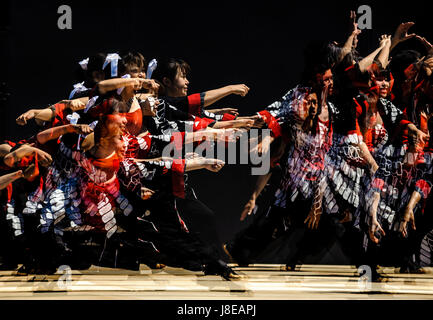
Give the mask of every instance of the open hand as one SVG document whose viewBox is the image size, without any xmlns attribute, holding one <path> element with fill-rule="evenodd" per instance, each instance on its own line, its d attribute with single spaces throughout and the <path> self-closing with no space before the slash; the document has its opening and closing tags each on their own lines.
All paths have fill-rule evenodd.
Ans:
<svg viewBox="0 0 433 320">
<path fill-rule="evenodd" d="M 428 55 L 433 54 L 433 45 L 424 37 L 422 37 L 418 35 L 416 35 L 416 39 L 420 41 L 424 46 L 426 49 L 428 53 L 427 53 Z"/>
<path fill-rule="evenodd" d="M 383 34 L 385 35 L 381 35 L 380 39 L 379 37 L 380 47 L 392 46 L 391 45 L 391 36 L 389 35 Z"/>
<path fill-rule="evenodd" d="M 377 219 L 372 219 L 371 222 L 371 224 L 369 228 L 369 236 L 372 241 L 377 244 L 378 244 L 380 240 L 377 238 L 375 234 L 378 233 L 379 233 L 383 236 L 387 235 L 385 233 L 385 232 L 381 226 L 378 222 Z"/>
<path fill-rule="evenodd" d="M 395 45 L 394 46 L 399 43 L 407 40 L 416 36 L 416 34 L 412 33 L 413 34 L 408 34 L 408 30 L 416 23 L 412 22 L 404 22 L 406 23 L 401 23 L 397 28 L 392 39 L 392 41 Z"/>
<path fill-rule="evenodd" d="M 408 236 L 408 232 L 407 225 L 409 224 L 411 226 L 412 230 L 416 230 L 415 221 L 413 210 L 407 207 L 402 221 L 400 222 L 399 231 L 403 236 L 403 237 L 407 237 Z"/>
</svg>

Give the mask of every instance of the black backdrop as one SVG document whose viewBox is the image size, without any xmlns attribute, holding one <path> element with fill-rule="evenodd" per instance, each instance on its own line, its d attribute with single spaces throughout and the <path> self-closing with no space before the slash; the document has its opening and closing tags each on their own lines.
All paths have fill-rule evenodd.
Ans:
<svg viewBox="0 0 433 320">
<path fill-rule="evenodd" d="M 430 28 L 427 2 L 411 1 L 401 5 L 396 2 L 360 1 L 355 2 L 343 1 L 203 1 L 194 3 L 179 1 L 136 1 L 132 0 L 112 1 L 9 1 L 1 1 L 1 79 L 0 133 L 2 138 L 28 137 L 36 128 L 31 124 L 23 128 L 15 124 L 15 118 L 30 107 L 44 106 L 67 97 L 74 83 L 73 75 L 78 61 L 95 52 L 110 52 L 125 49 L 141 51 L 149 59 L 162 56 L 181 57 L 188 61 L 192 68 L 190 92 L 200 92 L 229 84 L 246 83 L 251 89 L 247 97 L 231 96 L 221 101 L 217 106 L 234 106 L 240 109 L 241 114 L 250 114 L 263 108 L 281 96 L 298 81 L 303 67 L 302 51 L 310 40 L 331 40 L 344 41 L 347 30 L 348 13 L 364 4 L 370 5 L 372 9 L 372 30 L 364 30 L 360 36 L 359 52 L 363 55 L 375 48 L 382 33 L 392 34 L 399 23 L 405 21 L 417 22 L 412 30 L 433 41 L 432 32 Z M 218 174 L 204 172 L 194 173 L 192 177 L 198 196 L 219 214 L 218 223 L 222 240 L 227 240 L 244 225 L 239 222 L 239 214 L 252 188 L 255 179 L 249 175 L 249 167 L 244 165 L 229 165 Z M 72 7 L 72 30 L 58 30 L 57 23 L 59 16 L 57 10 L 63 3 Z"/>
</svg>

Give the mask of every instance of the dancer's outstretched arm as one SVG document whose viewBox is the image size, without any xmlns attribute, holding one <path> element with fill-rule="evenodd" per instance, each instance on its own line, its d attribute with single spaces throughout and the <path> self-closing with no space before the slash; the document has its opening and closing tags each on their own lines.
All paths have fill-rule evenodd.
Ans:
<svg viewBox="0 0 433 320">
<path fill-rule="evenodd" d="M 401 23 L 397 28 L 391 40 L 391 45 L 390 50 L 393 50 L 396 45 L 411 38 L 416 36 L 417 35 L 413 33 L 411 34 L 407 34 L 408 30 L 416 23 L 412 22 L 404 22 L 406 23 Z"/>
<path fill-rule="evenodd" d="M 212 129 L 232 128 L 251 128 L 254 124 L 255 121 L 251 119 L 237 119 L 235 120 L 222 121 L 218 121 L 213 125 Z"/>
<path fill-rule="evenodd" d="M 420 41 L 424 46 L 427 52 L 428 57 L 429 56 L 433 54 L 433 45 L 424 37 L 417 35 L 416 34 L 416 39 Z"/>
<path fill-rule="evenodd" d="M 217 89 L 206 91 L 204 97 L 204 107 L 207 107 L 227 96 L 231 94 L 234 94 L 239 95 L 243 97 L 244 96 L 248 93 L 249 89 L 245 84 L 240 84 L 236 85 L 230 85 Z"/>
<path fill-rule="evenodd" d="M 50 108 L 38 109 L 31 109 L 20 115 L 16 120 L 17 124 L 22 126 L 26 125 L 28 120 L 34 119 L 38 119 L 42 121 L 50 121 L 54 116 L 54 111 L 49 107 Z"/>
<path fill-rule="evenodd" d="M 206 169 L 210 171 L 217 172 L 222 169 L 222 168 L 225 164 L 225 162 L 221 160 L 217 159 L 210 159 L 202 157 L 199 157 L 195 158 L 186 160 L 186 166 L 185 171 L 190 171 L 202 169 Z"/>
<path fill-rule="evenodd" d="M 361 32 L 360 28 L 359 30 L 358 28 L 358 24 L 356 22 L 356 13 L 353 11 L 351 11 L 350 14 L 352 29 L 350 34 L 341 50 L 337 63 L 338 65 L 357 45 L 357 37 Z"/>
<path fill-rule="evenodd" d="M 391 44 L 391 36 L 389 35 L 382 35 L 381 38 L 381 43 L 383 40 L 384 44 L 384 45 L 377 58 L 377 59 L 380 63 L 382 67 L 382 68 L 386 68 L 388 66 L 389 62 L 389 56 Z"/>
<path fill-rule="evenodd" d="M 60 126 L 51 128 L 43 131 L 37 134 L 37 139 L 40 144 L 44 144 L 50 140 L 56 139 L 60 137 L 62 135 L 69 133 L 74 133 L 86 135 L 94 131 L 87 125 L 83 124 L 79 124 L 75 125 L 70 124 L 68 125 Z"/>
<path fill-rule="evenodd" d="M 386 42 L 385 40 L 381 40 L 378 48 L 374 50 L 374 51 L 364 58 L 359 62 L 358 61 L 359 68 L 362 73 L 366 71 L 367 71 L 368 67 L 372 65 L 374 61 L 374 60 L 378 54 L 385 46 Z"/>
<path fill-rule="evenodd" d="M 216 141 L 220 141 L 235 142 L 237 138 L 237 133 L 242 131 L 242 129 L 234 128 L 220 128 L 222 129 L 207 128 L 207 129 L 194 132 L 185 132 L 184 144 L 185 143 L 199 142 L 205 140 Z"/>
<path fill-rule="evenodd" d="M 12 147 L 12 146 L 6 143 L 2 143 L 4 144 L 0 144 L 0 158 L 3 158 L 5 156 L 11 151 Z"/>
<path fill-rule="evenodd" d="M 22 170 L 18 170 L 18 171 L 1 176 L 0 177 L 0 190 L 2 190 L 6 188 L 10 183 L 12 183 L 18 179 L 24 177 L 23 171 Z"/>
<path fill-rule="evenodd" d="M 33 155 L 37 152 L 39 163 L 43 166 L 47 166 L 52 162 L 52 158 L 49 154 L 42 150 L 31 146 L 29 145 L 22 145 L 22 146 L 12 152 L 11 152 L 4 157 L 4 162 L 7 166 L 12 167 L 18 163 L 24 157 Z"/>
<path fill-rule="evenodd" d="M 239 115 L 238 109 L 236 108 L 220 108 L 216 109 L 207 109 L 207 112 L 214 113 L 212 114 L 218 115 L 222 115 L 226 113 L 228 113 L 232 115 L 237 116 Z"/>
<path fill-rule="evenodd" d="M 155 81 L 150 79 L 136 78 L 112 78 L 114 79 L 103 80 L 97 84 L 98 90 L 100 94 L 104 94 L 110 91 L 118 89 L 123 87 L 132 86 L 136 91 L 142 88 L 157 91 L 160 86 Z"/>
<path fill-rule="evenodd" d="M 26 125 L 28 120 L 34 119 L 42 121 L 50 121 L 54 118 L 56 113 L 55 110 L 55 104 L 46 108 L 40 109 L 31 109 L 22 114 L 16 119 L 16 123 L 21 126 Z M 79 98 L 71 100 L 62 100 L 56 104 L 66 104 L 66 108 L 67 106 L 72 112 L 84 109 L 89 99 L 88 97 L 82 97 L 84 98 Z"/>
</svg>

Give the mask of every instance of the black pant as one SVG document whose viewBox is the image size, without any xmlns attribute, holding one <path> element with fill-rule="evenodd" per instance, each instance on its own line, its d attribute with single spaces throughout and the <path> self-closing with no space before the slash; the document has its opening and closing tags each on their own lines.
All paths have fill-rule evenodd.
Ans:
<svg viewBox="0 0 433 320">
<path fill-rule="evenodd" d="M 216 215 L 212 210 L 199 200 L 189 197 L 184 199 L 176 198 L 176 205 L 181 217 L 190 231 L 195 233 L 203 242 L 215 248 L 220 256 L 223 257 L 222 244 L 217 230 L 216 219 Z"/>
<path fill-rule="evenodd" d="M 432 207 L 426 207 L 423 214 L 418 211 L 415 215 L 416 230 L 412 230 L 410 225 L 408 223 L 409 237 L 400 241 L 402 244 L 400 248 L 402 256 L 402 262 L 401 267 L 406 268 L 410 271 L 411 270 L 416 269 L 424 265 L 423 261 L 420 261 L 420 254 L 421 244 L 426 234 L 430 232 L 433 228 L 433 218 L 429 211 L 431 211 Z M 415 256 L 415 261 L 413 260 L 413 256 Z"/>
<path fill-rule="evenodd" d="M 317 230 L 308 229 L 304 222 L 311 208 L 311 200 L 297 200 L 296 202 L 288 203 L 286 208 L 271 206 L 269 210 L 256 217 L 252 224 L 237 234 L 233 240 L 228 243 L 228 249 L 236 261 L 240 264 L 247 264 L 252 263 L 263 254 L 265 249 L 275 240 L 292 241 L 296 241 L 295 245 L 290 247 L 288 253 L 284 252 L 281 257 L 278 257 L 280 263 L 293 264 L 298 263 L 302 263 L 308 255 L 316 255 L 325 248 L 330 248 L 341 232 L 337 228 L 342 227 L 338 220 L 323 214 Z M 296 237 L 291 236 L 296 232 Z"/>
</svg>

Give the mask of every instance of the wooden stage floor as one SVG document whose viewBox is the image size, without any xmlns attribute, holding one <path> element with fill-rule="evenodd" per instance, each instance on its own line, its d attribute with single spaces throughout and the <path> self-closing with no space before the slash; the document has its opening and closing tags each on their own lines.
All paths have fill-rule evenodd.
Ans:
<svg viewBox="0 0 433 320">
<path fill-rule="evenodd" d="M 239 267 L 233 265 L 235 271 L 244 277 L 240 280 L 227 281 L 218 276 L 205 276 L 200 272 L 193 272 L 182 269 L 169 267 L 159 270 L 152 270 L 142 265 L 139 271 L 106 268 L 93 266 L 87 270 L 71 270 L 70 274 L 58 271 L 52 275 L 17 275 L 15 271 L 0 271 L 0 299 L 7 300 L 23 299 L 92 300 L 133 300 L 137 299 L 150 300 L 269 300 L 273 300 L 372 299 L 433 299 L 433 270 L 423 274 L 400 274 L 395 268 L 380 268 L 379 272 L 384 276 L 382 282 L 362 282 L 356 268 L 352 266 L 334 265 L 300 265 L 297 271 L 283 271 L 283 265 L 269 264 L 258 264 L 247 267 Z"/>
</svg>

